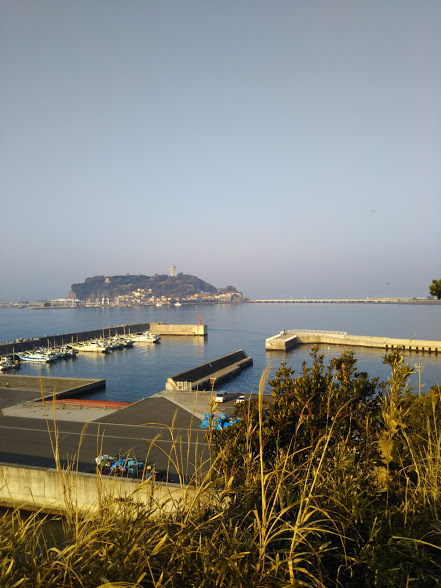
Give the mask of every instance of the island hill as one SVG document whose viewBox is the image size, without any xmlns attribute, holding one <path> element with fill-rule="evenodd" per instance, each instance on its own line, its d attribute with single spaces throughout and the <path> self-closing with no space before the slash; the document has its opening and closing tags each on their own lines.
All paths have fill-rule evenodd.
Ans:
<svg viewBox="0 0 441 588">
<path fill-rule="evenodd" d="M 243 301 L 243 295 L 232 286 L 218 288 L 194 276 L 179 273 L 175 276 L 154 274 L 153 276 L 139 275 L 109 276 L 96 276 L 88 278 L 82 283 L 73 284 L 67 298 L 79 304 L 83 303 L 89 306 L 101 305 L 120 306 L 178 304 L 201 302 L 220 302 L 227 303 Z"/>
</svg>

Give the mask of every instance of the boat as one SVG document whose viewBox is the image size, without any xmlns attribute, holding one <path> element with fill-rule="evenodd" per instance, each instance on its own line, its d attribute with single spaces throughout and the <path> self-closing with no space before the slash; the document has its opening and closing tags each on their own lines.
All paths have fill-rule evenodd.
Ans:
<svg viewBox="0 0 441 588">
<path fill-rule="evenodd" d="M 48 363 L 56 361 L 58 359 L 58 355 L 52 351 L 38 350 L 33 351 L 17 352 L 14 355 L 18 356 L 21 361 L 37 363 Z"/>
<path fill-rule="evenodd" d="M 132 339 L 128 337 L 123 335 L 119 336 L 115 335 L 112 339 L 111 341 L 113 341 L 117 343 L 120 349 L 121 348 L 128 348 L 133 347 L 133 341 Z"/>
<path fill-rule="evenodd" d="M 78 351 L 74 350 L 70 345 L 64 345 L 62 346 L 53 350 L 58 354 L 59 358 L 65 359 L 68 358 L 74 358 L 78 355 Z"/>
<path fill-rule="evenodd" d="M 132 340 L 135 342 L 140 342 L 159 343 L 160 339 L 159 335 L 155 334 L 150 331 L 145 331 L 145 332 L 132 335 L 131 336 Z"/>
<path fill-rule="evenodd" d="M 77 343 L 72 343 L 68 346 L 78 352 L 87 352 L 104 353 L 108 353 L 110 350 L 110 346 L 104 341 L 97 340 L 95 341 L 88 341 Z"/>
<path fill-rule="evenodd" d="M 0 370 L 1 372 L 6 371 L 15 367 L 14 366 L 12 360 L 8 357 L 5 356 L 0 358 Z"/>
</svg>

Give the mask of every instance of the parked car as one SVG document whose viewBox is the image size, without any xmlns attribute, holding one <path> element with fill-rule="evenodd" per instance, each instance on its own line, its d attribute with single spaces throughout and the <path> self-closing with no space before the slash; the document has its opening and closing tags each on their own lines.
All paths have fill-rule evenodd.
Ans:
<svg viewBox="0 0 441 588">
<path fill-rule="evenodd" d="M 220 402 L 222 403 L 226 401 L 228 396 L 228 392 L 226 391 L 220 391 L 216 392 L 215 402 L 219 403 Z"/>
<path fill-rule="evenodd" d="M 240 394 L 242 395 L 239 395 L 235 402 L 237 404 L 244 403 L 247 399 L 247 398 L 245 394 Z"/>
</svg>

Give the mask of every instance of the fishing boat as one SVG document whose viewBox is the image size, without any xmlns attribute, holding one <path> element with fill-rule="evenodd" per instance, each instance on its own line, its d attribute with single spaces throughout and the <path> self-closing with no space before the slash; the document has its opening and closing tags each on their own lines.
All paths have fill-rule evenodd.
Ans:
<svg viewBox="0 0 441 588">
<path fill-rule="evenodd" d="M 78 355 L 78 351 L 74 350 L 70 345 L 64 345 L 62 346 L 54 349 L 54 352 L 57 353 L 58 357 L 62 359 L 73 358 L 74 358 Z"/>
<path fill-rule="evenodd" d="M 38 350 L 33 351 L 17 352 L 14 355 L 18 356 L 21 361 L 37 363 L 50 363 L 55 361 L 58 359 L 58 355 L 52 351 Z"/>
<path fill-rule="evenodd" d="M 13 368 L 14 366 L 12 360 L 8 357 L 5 356 L 0 358 L 0 372 L 6 371 Z"/>
<path fill-rule="evenodd" d="M 80 352 L 108 353 L 110 351 L 110 347 L 107 342 L 98 340 L 94 341 L 89 341 L 77 343 L 73 343 L 69 345 L 73 350 Z"/>
<path fill-rule="evenodd" d="M 159 335 L 155 334 L 150 331 L 145 331 L 145 332 L 132 335 L 131 336 L 131 337 L 134 342 L 140 342 L 159 343 L 160 339 Z"/>
<path fill-rule="evenodd" d="M 119 348 L 126 348 L 133 347 L 133 340 L 130 338 L 126 336 L 122 335 L 118 336 L 119 335 L 115 335 L 111 340 L 111 341 L 116 343 L 117 344 Z"/>
</svg>

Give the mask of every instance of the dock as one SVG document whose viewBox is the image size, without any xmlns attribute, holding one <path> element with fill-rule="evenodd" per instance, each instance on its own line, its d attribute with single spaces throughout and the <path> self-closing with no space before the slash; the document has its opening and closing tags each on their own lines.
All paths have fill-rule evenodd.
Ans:
<svg viewBox="0 0 441 588">
<path fill-rule="evenodd" d="M 168 378 L 165 385 L 166 390 L 191 390 L 198 389 L 202 390 L 208 388 L 213 389 L 215 385 L 238 374 L 243 369 L 253 364 L 253 359 L 246 354 L 243 350 L 239 350 L 196 367 L 190 369 Z"/>
<path fill-rule="evenodd" d="M 334 331 L 329 331 L 307 330 L 300 329 L 298 330 L 285 330 L 267 339 L 265 343 L 266 351 L 277 350 L 287 351 L 295 347 L 306 344 L 323 344 L 345 346 L 355 346 L 380 349 L 387 351 L 395 349 L 418 353 L 425 353 L 437 355 L 441 354 L 441 341 L 422 340 L 367 336 L 351 335 L 346 332 Z"/>
</svg>

